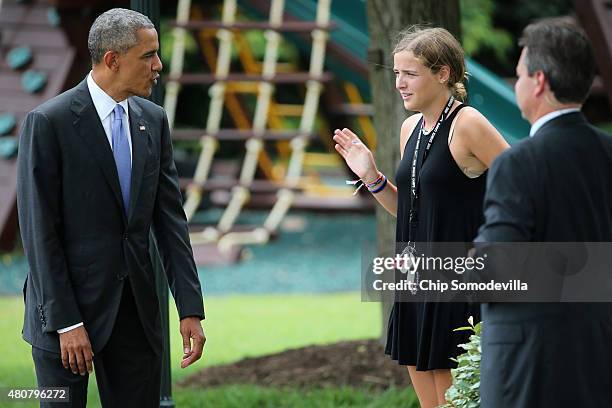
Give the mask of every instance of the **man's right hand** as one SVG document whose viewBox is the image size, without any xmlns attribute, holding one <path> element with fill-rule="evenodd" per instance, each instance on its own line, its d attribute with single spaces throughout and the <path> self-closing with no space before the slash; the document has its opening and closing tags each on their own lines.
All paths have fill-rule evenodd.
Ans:
<svg viewBox="0 0 612 408">
<path fill-rule="evenodd" d="M 93 372 L 93 353 L 87 332 L 83 325 L 67 332 L 59 334 L 59 338 L 61 353 L 61 358 L 64 368 L 69 369 L 75 374 L 85 375 Z"/>
</svg>

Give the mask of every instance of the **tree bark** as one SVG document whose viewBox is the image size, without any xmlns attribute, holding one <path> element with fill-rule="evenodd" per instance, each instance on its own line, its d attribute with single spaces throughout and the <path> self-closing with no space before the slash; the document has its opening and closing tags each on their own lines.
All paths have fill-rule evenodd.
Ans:
<svg viewBox="0 0 612 408">
<path fill-rule="evenodd" d="M 395 184 L 394 176 L 400 159 L 399 133 L 402 122 L 412 113 L 405 110 L 402 101 L 395 88 L 395 79 L 393 71 L 393 57 L 391 53 L 395 44 L 397 34 L 402 30 L 416 24 L 425 24 L 446 28 L 460 40 L 460 17 L 459 0 L 368 0 L 366 4 L 370 45 L 368 55 L 370 86 L 374 111 L 374 123 L 377 134 L 377 148 L 375 155 L 378 168 Z M 395 252 L 395 231 L 396 219 L 385 211 L 380 205 L 376 208 L 378 242 L 377 244 L 379 256 L 389 256 Z M 382 309 L 383 321 L 381 339 L 384 343 L 386 338 L 388 317 L 392 305 L 392 301 L 384 301 Z"/>
</svg>

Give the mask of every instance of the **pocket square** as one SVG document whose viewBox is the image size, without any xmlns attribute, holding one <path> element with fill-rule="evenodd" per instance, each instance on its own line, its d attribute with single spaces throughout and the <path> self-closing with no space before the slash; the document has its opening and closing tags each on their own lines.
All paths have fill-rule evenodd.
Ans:
<svg viewBox="0 0 612 408">
<path fill-rule="evenodd" d="M 143 131 L 146 130 L 144 125 L 140 125 L 139 130 Z"/>
</svg>

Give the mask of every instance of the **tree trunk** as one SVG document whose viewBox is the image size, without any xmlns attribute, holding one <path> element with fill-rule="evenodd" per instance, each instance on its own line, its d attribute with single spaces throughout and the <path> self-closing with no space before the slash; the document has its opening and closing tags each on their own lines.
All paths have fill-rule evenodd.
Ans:
<svg viewBox="0 0 612 408">
<path fill-rule="evenodd" d="M 374 123 L 377 134 L 377 150 L 375 154 L 378 168 L 393 181 L 400 157 L 399 132 L 402 122 L 412 113 L 405 110 L 402 101 L 395 88 L 392 51 L 398 32 L 415 24 L 427 24 L 444 27 L 460 39 L 460 17 L 459 0 L 367 0 L 367 12 L 370 46 L 368 52 L 368 59 L 370 70 L 370 86 L 374 111 Z M 376 208 L 378 243 L 378 251 L 381 256 L 389 256 L 395 252 L 395 229 L 396 219 L 380 206 Z M 381 341 L 386 341 L 387 323 L 392 301 L 384 301 L 382 309 L 383 322 L 381 337 Z"/>
</svg>

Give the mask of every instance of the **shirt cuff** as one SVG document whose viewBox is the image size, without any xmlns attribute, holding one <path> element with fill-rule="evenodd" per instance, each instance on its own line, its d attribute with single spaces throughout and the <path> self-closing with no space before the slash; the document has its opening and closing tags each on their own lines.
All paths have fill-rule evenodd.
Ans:
<svg viewBox="0 0 612 408">
<path fill-rule="evenodd" d="M 59 329 L 57 331 L 58 334 L 66 333 L 67 332 L 77 328 L 81 326 L 83 326 L 83 322 L 81 322 L 76 324 L 65 328 Z"/>
</svg>

